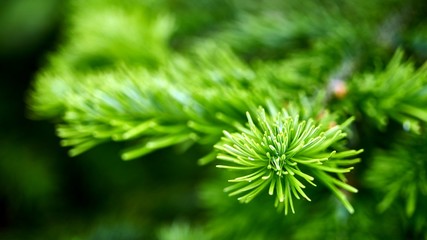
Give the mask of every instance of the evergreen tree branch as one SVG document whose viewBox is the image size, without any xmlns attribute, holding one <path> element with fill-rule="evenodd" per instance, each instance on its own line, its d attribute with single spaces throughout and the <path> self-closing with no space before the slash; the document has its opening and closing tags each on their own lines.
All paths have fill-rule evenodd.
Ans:
<svg viewBox="0 0 427 240">
<path fill-rule="evenodd" d="M 427 103 L 426 87 L 427 71 L 427 64 L 417 69 L 416 69 L 412 63 L 403 61 L 403 52 L 398 50 L 387 66 L 385 70 L 374 73 L 369 73 L 353 78 L 349 87 L 349 99 L 352 103 L 348 104 L 357 104 L 357 108 L 369 117 L 380 129 L 384 129 L 391 118 L 401 123 L 404 129 L 419 133 L 421 123 L 426 123 L 427 119 L 427 110 L 425 107 Z"/>
<path fill-rule="evenodd" d="M 351 151 L 337 152 L 331 149 L 334 144 L 345 138 L 346 134 L 342 130 L 349 124 L 349 120 L 342 125 L 337 125 L 331 128 L 317 124 L 312 118 L 305 120 L 301 119 L 295 110 L 283 110 L 277 113 L 267 114 L 263 108 L 258 111 L 256 122 L 252 119 L 251 114 L 247 113 L 248 125 L 235 133 L 224 132 L 225 137 L 215 146 L 220 152 L 217 158 L 227 163 L 216 166 L 244 174 L 228 181 L 234 184 L 224 190 L 232 196 L 241 195 L 238 199 L 242 202 L 247 203 L 267 188 L 270 195 L 275 195 L 275 206 L 284 210 L 286 215 L 290 209 L 294 213 L 293 198 L 299 199 L 302 197 L 311 202 L 304 190 L 306 186 L 303 182 L 316 186 L 313 180 L 317 179 L 330 188 L 338 197 L 350 212 L 353 212 L 353 208 L 336 186 L 357 193 L 356 189 L 341 181 L 330 176 L 328 172 L 340 175 L 350 171 L 353 167 L 342 167 L 343 165 L 354 164 L 359 159 L 347 160 L 362 151 Z"/>
<path fill-rule="evenodd" d="M 426 153 L 423 147 L 425 142 L 425 136 L 403 136 L 398 143 L 394 143 L 391 150 L 377 150 L 372 158 L 373 160 L 364 176 L 367 186 L 374 189 L 382 194 L 383 198 L 378 205 L 378 209 L 382 212 L 388 209 L 399 200 L 403 200 L 405 208 L 406 215 L 410 217 L 415 214 L 415 210 L 419 202 L 424 202 L 427 198 L 427 190 Z"/>
<path fill-rule="evenodd" d="M 128 67 L 116 68 L 110 71 L 72 74 L 68 71 L 40 75 L 29 103 L 34 115 L 43 118 L 53 118 L 59 120 L 58 135 L 63 138 L 62 145 L 72 147 L 70 154 L 75 156 L 99 144 L 109 141 L 125 141 L 136 142 L 135 148 L 126 150 L 121 156 L 125 159 L 134 159 L 161 148 L 183 143 L 199 143 L 206 146 L 211 146 L 219 140 L 223 130 L 233 130 L 244 122 L 245 111 L 253 111 L 257 105 L 266 105 L 265 96 L 269 96 L 272 102 L 282 102 L 286 97 L 277 89 L 269 87 L 265 82 L 269 80 L 266 76 L 271 75 L 274 69 L 257 73 L 239 60 L 228 50 L 208 43 L 196 49 L 191 60 L 187 60 L 177 55 L 164 69 L 156 71 Z M 282 87 L 287 83 L 287 76 L 282 77 Z M 209 154 L 211 160 L 215 155 Z M 203 160 L 209 161 L 209 157 Z"/>
</svg>

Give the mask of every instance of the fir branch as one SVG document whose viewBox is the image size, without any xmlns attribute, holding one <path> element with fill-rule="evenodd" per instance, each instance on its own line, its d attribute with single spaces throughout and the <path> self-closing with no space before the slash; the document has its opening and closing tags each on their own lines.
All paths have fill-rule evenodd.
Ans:
<svg viewBox="0 0 427 240">
<path fill-rule="evenodd" d="M 101 143 L 111 141 L 124 141 L 133 142 L 135 146 L 125 151 L 122 156 L 125 159 L 133 159 L 147 154 L 158 149 L 178 144 L 198 143 L 210 147 L 220 140 L 223 129 L 233 131 L 244 122 L 245 111 L 255 109 L 254 105 L 265 105 L 265 95 L 271 96 L 271 102 L 283 101 L 283 97 L 277 89 L 259 86 L 266 85 L 265 72 L 256 73 L 233 55 L 226 47 L 222 49 L 210 42 L 194 50 L 192 59 L 185 59 L 177 55 L 163 69 L 156 71 L 129 67 L 115 68 L 109 71 L 86 73 L 72 73 L 68 70 L 54 72 L 40 76 L 29 100 L 33 115 L 44 118 L 54 118 L 59 120 L 58 135 L 63 138 L 62 145 L 72 147 L 70 154 L 75 156 Z M 202 162 L 208 162 L 213 159 L 214 154 L 208 154 Z M 59 92 L 55 86 L 61 87 Z"/>
<path fill-rule="evenodd" d="M 421 202 L 425 202 L 427 198 L 427 163 L 426 159 L 427 153 L 424 148 L 424 144 L 426 140 L 426 136 L 403 136 L 399 141 L 393 144 L 391 150 L 377 150 L 373 156 L 373 160 L 364 176 L 367 186 L 381 193 L 383 197 L 381 202 L 378 205 L 378 209 L 382 212 L 390 208 L 393 203 L 403 200 L 407 216 L 412 216 L 417 208 L 417 204 Z"/>
<path fill-rule="evenodd" d="M 416 132 L 420 132 L 420 123 L 427 123 L 427 110 L 425 107 L 427 103 L 427 90 L 426 86 L 427 72 L 427 64 L 417 69 L 411 62 L 404 62 L 403 57 L 403 50 L 397 50 L 393 58 L 392 58 L 384 71 L 379 71 L 375 73 L 369 73 L 359 76 L 354 77 L 351 82 L 349 88 L 349 104 L 357 104 L 357 107 L 382 129 L 388 124 L 389 119 L 393 119 L 401 123 L 404 129 Z"/>
<path fill-rule="evenodd" d="M 333 172 L 341 177 L 343 173 L 351 171 L 352 167 L 343 167 L 350 164 L 346 161 L 354 163 L 359 159 L 348 160 L 362 151 L 346 151 L 338 153 L 330 148 L 346 136 L 342 129 L 347 126 L 349 122 L 329 128 L 318 124 L 311 118 L 306 120 L 300 119 L 299 115 L 292 111 L 283 110 L 273 115 L 268 114 L 261 108 L 258 113 L 256 122 L 247 112 L 248 123 L 247 127 L 241 128 L 235 133 L 224 132 L 225 136 L 215 147 L 219 150 L 218 159 L 224 161 L 225 165 L 217 165 L 217 167 L 227 169 L 243 174 L 228 181 L 234 183 L 225 189 L 231 196 L 238 195 L 241 202 L 248 203 L 265 189 L 268 189 L 268 193 L 275 196 L 275 206 L 284 210 L 285 214 L 290 210 L 295 213 L 293 199 L 305 198 L 306 200 L 311 201 L 304 190 L 306 187 L 305 183 L 316 186 L 314 182 L 317 179 L 331 189 L 345 205 L 349 212 L 353 212 L 352 208 L 337 186 L 351 192 L 357 192 L 357 190 L 340 180 L 334 178 L 328 174 Z"/>
</svg>

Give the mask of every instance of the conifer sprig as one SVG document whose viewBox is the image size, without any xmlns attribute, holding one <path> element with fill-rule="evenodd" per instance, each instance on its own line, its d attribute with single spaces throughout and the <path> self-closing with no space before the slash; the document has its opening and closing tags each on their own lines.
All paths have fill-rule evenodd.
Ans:
<svg viewBox="0 0 427 240">
<path fill-rule="evenodd" d="M 349 88 L 349 100 L 354 104 L 358 105 L 358 108 L 372 120 L 379 128 L 383 129 L 391 119 L 401 123 L 404 129 L 410 131 L 419 133 L 420 129 L 420 123 L 427 123 L 427 111 L 425 107 L 427 103 L 427 89 L 426 85 L 427 73 L 427 65 L 425 64 L 417 69 L 412 62 L 404 60 L 404 54 L 402 50 L 397 50 L 385 69 L 375 73 L 369 73 L 357 76 L 351 81 Z"/>
<path fill-rule="evenodd" d="M 231 196 L 238 195 L 241 202 L 248 203 L 265 189 L 268 189 L 268 194 L 276 196 L 274 205 L 288 214 L 289 207 L 294 214 L 294 198 L 298 199 L 302 198 L 311 201 L 305 190 L 307 183 L 316 187 L 316 180 L 321 182 L 331 189 L 343 203 L 350 213 L 353 209 L 339 188 L 352 192 L 358 192 L 355 188 L 346 183 L 343 174 L 349 172 L 353 169 L 352 165 L 360 160 L 354 157 L 362 151 L 350 150 L 338 152 L 333 149 L 334 144 L 346 137 L 343 127 L 347 126 L 352 121 L 350 119 L 342 124 L 331 127 L 319 125 L 312 119 L 302 120 L 298 115 L 284 109 L 280 112 L 272 116 L 267 114 L 264 109 L 260 108 L 255 122 L 251 115 L 247 113 L 248 122 L 247 127 L 241 127 L 240 132 L 234 133 L 225 132 L 222 141 L 215 146 L 220 152 L 217 158 L 225 162 L 217 167 L 239 172 L 239 176 L 228 181 L 234 184 L 225 189 Z M 329 174 L 337 174 L 337 179 Z"/>
<path fill-rule="evenodd" d="M 426 137 L 417 135 L 402 136 L 399 141 L 393 145 L 392 149 L 387 151 L 381 150 L 376 151 L 372 161 L 365 175 L 366 185 L 383 195 L 382 199 L 378 206 L 379 211 L 383 212 L 391 207 L 394 203 L 399 202 L 400 206 L 404 206 L 407 216 L 412 216 L 415 212 L 419 203 L 427 201 L 427 152 L 424 148 Z M 422 213 L 418 213 L 421 215 L 426 216 Z M 400 203 L 403 199 L 402 205 Z"/>
<path fill-rule="evenodd" d="M 60 121 L 57 132 L 62 139 L 62 146 L 72 147 L 69 154 L 76 156 L 104 142 L 117 141 L 133 142 L 133 147 L 124 151 L 122 158 L 128 160 L 137 158 L 159 149 L 180 144 L 188 146 L 196 142 L 210 148 L 221 139 L 223 129 L 233 131 L 245 120 L 245 111 L 266 102 L 265 95 L 272 96 L 271 102 L 279 102 L 289 97 L 267 83 L 275 70 L 274 68 L 258 72 L 251 69 L 226 48 L 222 49 L 211 43 L 207 43 L 195 50 L 190 60 L 177 55 L 161 70 L 151 70 L 124 66 L 100 72 L 73 73 L 69 70 L 48 71 L 39 77 L 33 93 L 29 99 L 33 117 L 38 118 L 53 118 Z M 288 76 L 273 78 L 281 87 L 289 85 Z M 199 162 L 204 163 L 214 160 L 214 152 Z M 286 94 L 297 93 L 296 89 Z"/>
</svg>

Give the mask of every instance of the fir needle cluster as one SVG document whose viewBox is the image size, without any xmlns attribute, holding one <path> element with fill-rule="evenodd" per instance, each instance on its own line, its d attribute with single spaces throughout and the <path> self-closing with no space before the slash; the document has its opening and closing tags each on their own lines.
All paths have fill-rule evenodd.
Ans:
<svg viewBox="0 0 427 240">
<path fill-rule="evenodd" d="M 254 121 L 249 113 L 247 113 L 248 122 L 247 127 L 241 127 L 240 132 L 234 133 L 224 132 L 225 136 L 216 147 L 219 151 L 218 159 L 225 161 L 225 165 L 217 165 L 217 167 L 231 170 L 241 173 L 241 175 L 228 181 L 233 184 L 224 190 L 232 196 L 239 195 L 238 200 L 245 203 L 249 202 L 266 189 L 270 195 L 275 195 L 275 206 L 287 214 L 290 208 L 294 214 L 293 198 L 311 200 L 305 191 L 307 183 L 312 186 L 316 186 L 316 180 L 321 182 L 331 189 L 343 203 L 350 213 L 354 210 L 337 186 L 351 192 L 358 192 L 355 188 L 346 183 L 343 174 L 349 172 L 354 168 L 350 166 L 360 160 L 354 157 L 362 151 L 348 150 L 338 152 L 333 149 L 334 144 L 346 137 L 343 127 L 349 124 L 351 119 L 340 125 L 336 125 L 330 128 L 317 124 L 314 119 L 302 120 L 298 114 L 292 114 L 284 109 L 273 116 L 267 115 L 264 109 L 260 108 L 257 117 L 257 121 Z M 332 177 L 329 173 L 336 173 L 339 179 Z"/>
</svg>

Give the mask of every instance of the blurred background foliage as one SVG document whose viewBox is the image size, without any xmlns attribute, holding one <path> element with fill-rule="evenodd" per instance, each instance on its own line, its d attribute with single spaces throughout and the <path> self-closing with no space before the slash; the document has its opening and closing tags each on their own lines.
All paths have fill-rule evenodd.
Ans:
<svg viewBox="0 0 427 240">
<path fill-rule="evenodd" d="M 329 198 L 313 203 L 314 207 L 309 210 L 299 201 L 299 214 L 284 217 L 270 207 L 262 211 L 264 201 L 256 200 L 250 208 L 224 196 L 223 191 L 227 179 L 208 166 L 198 166 L 195 161 L 205 150 L 193 146 L 189 152 L 176 154 L 175 149 L 167 148 L 150 154 L 137 161 L 122 162 L 118 154 L 124 143 L 107 143 L 74 158 L 69 157 L 65 149 L 59 146 L 59 140 L 51 123 L 29 120 L 26 103 L 27 91 L 41 67 L 64 68 L 83 73 L 105 69 L 125 63 L 129 66 L 142 65 L 148 69 L 161 69 L 175 52 L 188 54 L 201 38 L 208 38 L 225 43 L 244 61 L 260 71 L 271 72 L 272 64 L 279 70 L 281 65 L 294 66 L 298 73 L 279 72 L 290 76 L 325 79 L 334 76 L 344 78 L 356 69 L 368 71 L 386 65 L 399 47 L 419 66 L 427 60 L 427 4 L 421 0 L 399 1 L 366 0 L 354 1 L 347 0 L 295 1 L 266 0 L 260 1 L 232 0 L 136 0 L 120 1 L 3 0 L 0 9 L 0 118 L 1 124 L 0 147 L 0 239 L 264 239 L 268 237 L 283 239 L 288 235 L 295 239 L 426 239 L 426 190 L 410 186 L 415 182 L 403 183 L 398 192 L 390 195 L 385 188 L 391 178 L 399 178 L 399 169 L 377 163 L 361 163 L 361 169 L 368 168 L 366 180 L 367 184 L 358 186 L 361 190 L 354 202 L 356 213 L 351 217 L 341 208 L 333 207 L 335 199 Z M 400 125 L 393 121 L 383 130 L 372 130 L 375 123 L 362 118 L 358 122 L 359 145 L 365 148 L 364 156 L 396 163 L 405 158 L 412 159 L 408 152 L 425 147 L 411 137 L 399 145 L 409 144 L 400 149 L 386 142 L 392 136 L 399 136 Z M 407 171 L 425 186 L 425 173 Z M 364 112 L 363 108 L 348 106 L 348 111 Z M 266 222 L 286 226 L 286 230 L 273 226 L 265 226 Z M 413 161 L 421 170 L 426 168 L 425 162 Z M 300 86 L 301 82 L 295 80 L 295 88 L 309 88 L 314 86 Z M 396 156 L 391 157 L 384 153 L 391 147 Z M 426 151 L 421 151 L 416 158 L 426 159 Z M 390 170 L 386 176 L 375 174 L 385 169 Z M 342 107 L 341 103 L 331 102 L 331 107 Z M 153 34 L 146 34 L 156 29 L 163 29 Z M 377 202 L 381 202 L 383 207 L 378 210 Z M 371 194 L 379 189 L 382 194 Z M 394 211 L 385 211 L 388 205 Z M 140 30 L 139 24 L 148 27 Z M 356 170 L 355 175 L 365 173 Z M 405 217 L 408 212 L 412 217 Z"/>
<path fill-rule="evenodd" d="M 66 34 L 64 30 L 69 23 L 67 12 L 72 8 L 67 1 L 49 0 L 13 0 L 2 1 L 0 9 L 0 115 L 1 128 L 0 141 L 0 239 L 153 239 L 158 234 L 156 229 L 175 220 L 186 221 L 199 215 L 195 193 L 195 185 L 199 179 L 204 177 L 198 166 L 186 156 L 179 156 L 182 161 L 169 161 L 166 153 L 158 153 L 152 156 L 160 161 L 134 161 L 125 163 L 118 157 L 118 146 L 107 145 L 87 154 L 71 159 L 67 154 L 65 149 L 59 147 L 53 126 L 46 122 L 29 120 L 25 99 L 30 83 L 41 66 L 46 65 L 46 55 L 60 48 L 58 43 L 63 42 Z M 176 172 L 177 167 L 185 170 Z"/>
</svg>

